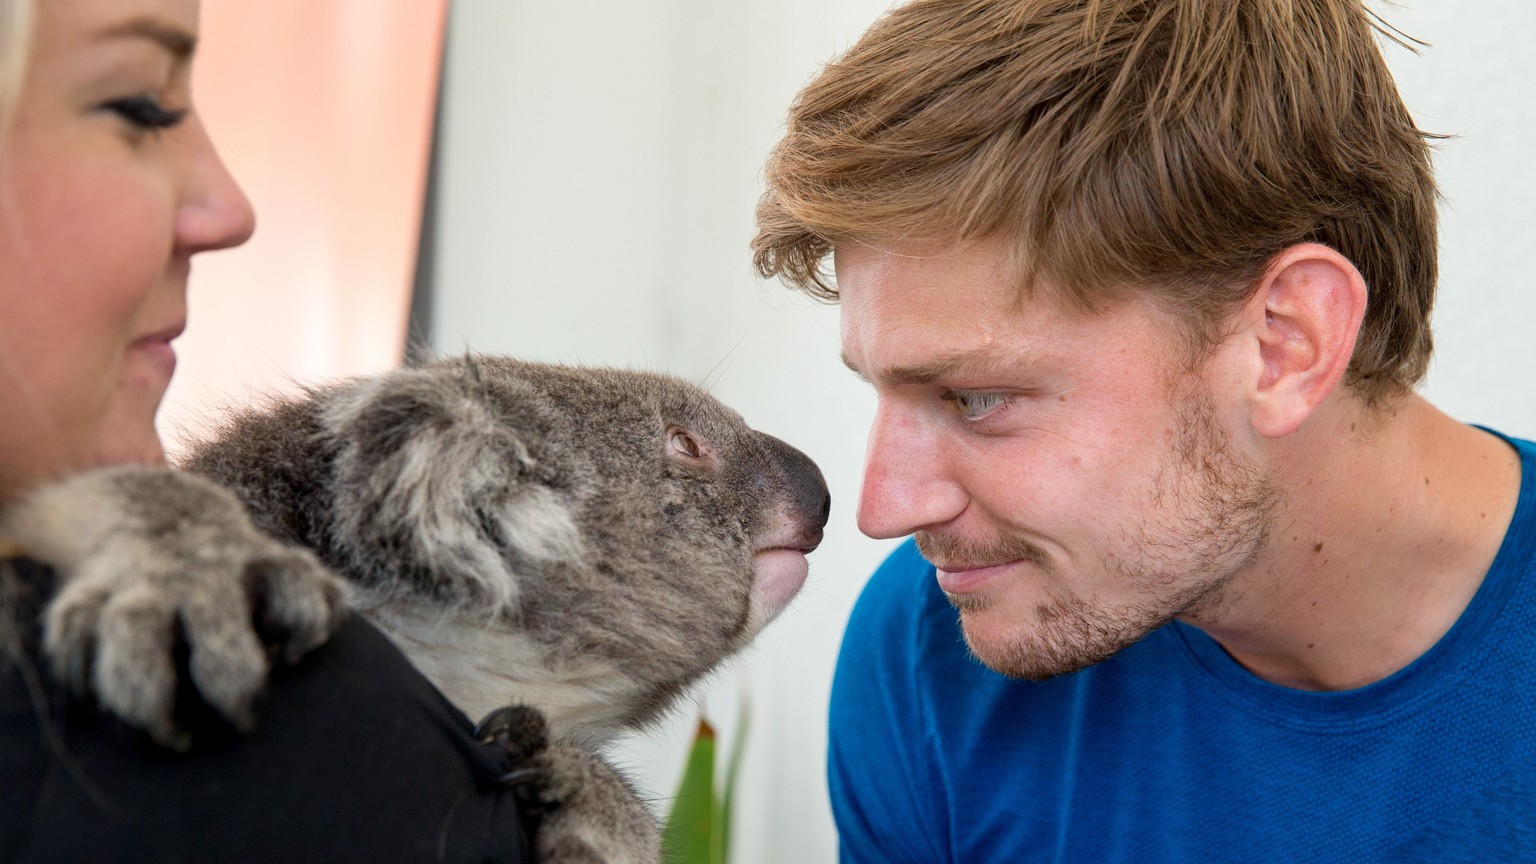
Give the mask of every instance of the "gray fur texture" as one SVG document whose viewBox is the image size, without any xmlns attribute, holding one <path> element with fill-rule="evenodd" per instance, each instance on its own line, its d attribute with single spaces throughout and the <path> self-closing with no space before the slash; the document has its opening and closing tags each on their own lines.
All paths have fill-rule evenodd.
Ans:
<svg viewBox="0 0 1536 864">
<path fill-rule="evenodd" d="M 690 685 L 748 642 L 798 591 L 827 517 L 829 496 L 819 471 L 801 452 L 748 427 L 737 414 L 687 382 L 652 373 L 542 365 L 482 355 L 350 381 L 236 416 L 176 472 L 132 468 L 93 472 L 44 491 L 0 516 L 0 530 L 60 569 L 64 587 L 49 611 L 47 647 L 56 671 L 165 743 L 182 743 L 169 717 L 175 686 L 169 643 L 180 619 L 192 652 L 193 682 L 213 706 L 243 725 L 265 674 L 265 657 L 249 626 L 253 615 L 289 655 L 300 654 L 329 634 L 345 598 L 385 630 L 428 677 L 473 718 L 505 705 L 531 705 L 547 725 L 544 743 L 507 741 L 508 729 L 493 733 L 540 776 L 540 794 L 555 806 L 539 835 L 543 861 L 657 861 L 655 823 L 624 780 L 591 749 L 664 713 Z"/>
</svg>

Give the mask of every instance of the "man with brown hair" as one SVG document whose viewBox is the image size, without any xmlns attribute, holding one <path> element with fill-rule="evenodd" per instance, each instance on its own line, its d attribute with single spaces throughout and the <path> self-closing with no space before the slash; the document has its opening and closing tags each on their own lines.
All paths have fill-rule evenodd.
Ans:
<svg viewBox="0 0 1536 864">
<path fill-rule="evenodd" d="M 871 537 L 912 536 L 870 580 L 848 626 L 833 692 L 829 777 L 846 861 L 1491 861 L 1536 856 L 1536 737 L 1531 691 L 1536 654 L 1536 518 L 1535 445 L 1455 422 L 1412 391 L 1427 367 L 1436 265 L 1435 193 L 1426 138 L 1405 110 L 1375 43 L 1395 34 L 1356 0 L 918 0 L 892 10 L 800 93 L 769 165 L 754 247 L 758 269 L 841 304 L 844 360 L 879 396 L 857 520 Z"/>
</svg>

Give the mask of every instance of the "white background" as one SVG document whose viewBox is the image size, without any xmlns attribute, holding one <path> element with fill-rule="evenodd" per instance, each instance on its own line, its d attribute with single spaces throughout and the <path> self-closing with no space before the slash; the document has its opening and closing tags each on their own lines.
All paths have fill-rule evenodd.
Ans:
<svg viewBox="0 0 1536 864">
<path fill-rule="evenodd" d="M 431 342 L 440 355 L 472 349 L 561 362 L 622 365 L 668 371 L 704 383 L 754 424 L 806 450 L 823 468 L 833 493 L 833 518 L 804 593 L 752 650 L 706 690 L 710 713 L 732 728 L 738 688 L 749 692 L 752 722 L 734 840 L 736 863 L 835 861 L 836 842 L 824 790 L 825 710 L 841 625 L 867 574 L 891 546 L 860 537 L 852 519 L 872 396 L 839 364 L 835 312 L 752 276 L 748 249 L 761 166 L 795 90 L 886 7 L 875 0 L 657 0 L 541 2 L 522 0 L 456 0 L 450 20 L 438 206 L 437 307 Z M 1458 136 L 1439 145 L 1437 163 L 1444 191 L 1441 294 L 1436 315 L 1437 356 L 1425 391 L 1455 416 L 1536 437 L 1536 350 L 1529 342 L 1536 306 L 1527 271 L 1536 223 L 1536 172 L 1533 168 L 1536 6 L 1527 0 L 1419 0 L 1387 14 L 1398 27 L 1433 44 L 1420 55 L 1388 47 L 1406 99 L 1424 129 Z M 664 811 L 695 716 L 691 712 L 618 751 Z"/>
</svg>

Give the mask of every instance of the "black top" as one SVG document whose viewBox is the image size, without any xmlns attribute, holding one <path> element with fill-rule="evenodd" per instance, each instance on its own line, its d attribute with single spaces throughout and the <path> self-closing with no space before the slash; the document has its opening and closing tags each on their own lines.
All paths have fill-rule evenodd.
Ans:
<svg viewBox="0 0 1536 864">
<path fill-rule="evenodd" d="M 498 781 L 507 769 L 499 749 L 475 741 L 469 720 L 443 697 L 380 632 L 357 615 L 349 616 L 328 643 L 295 666 L 274 668 L 255 734 L 240 735 L 190 695 L 178 709 L 194 739 L 189 753 L 171 752 L 63 691 L 39 662 L 37 618 L 52 587 L 49 572 L 26 562 L 0 562 L 0 590 L 20 592 L 20 627 L 0 620 L 0 862 L 392 862 L 520 862 L 531 858 L 512 791 Z"/>
</svg>

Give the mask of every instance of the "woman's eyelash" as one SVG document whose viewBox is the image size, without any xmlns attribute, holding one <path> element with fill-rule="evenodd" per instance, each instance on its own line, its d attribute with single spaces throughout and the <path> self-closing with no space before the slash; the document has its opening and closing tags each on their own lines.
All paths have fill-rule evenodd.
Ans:
<svg viewBox="0 0 1536 864">
<path fill-rule="evenodd" d="M 140 96 L 116 100 L 108 103 L 103 107 L 117 114 L 132 125 L 145 130 L 159 130 L 171 128 L 179 124 L 188 114 L 188 109 L 167 109 L 151 96 Z"/>
</svg>

